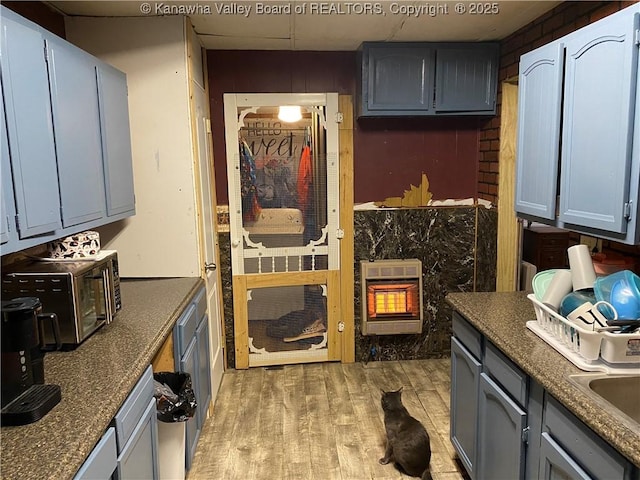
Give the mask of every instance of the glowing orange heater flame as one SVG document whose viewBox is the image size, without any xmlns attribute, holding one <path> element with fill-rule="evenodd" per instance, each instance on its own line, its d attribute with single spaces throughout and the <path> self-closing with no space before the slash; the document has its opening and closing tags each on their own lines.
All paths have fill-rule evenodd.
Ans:
<svg viewBox="0 0 640 480">
<path fill-rule="evenodd" d="M 369 285 L 367 289 L 367 308 L 369 318 L 397 316 L 406 317 L 415 317 L 419 316 L 419 305 L 418 286 L 413 283 L 386 283 L 382 284 Z"/>
</svg>

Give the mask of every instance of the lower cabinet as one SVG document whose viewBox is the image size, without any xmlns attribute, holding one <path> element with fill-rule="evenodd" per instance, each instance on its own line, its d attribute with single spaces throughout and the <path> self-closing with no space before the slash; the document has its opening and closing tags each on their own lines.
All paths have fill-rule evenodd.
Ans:
<svg viewBox="0 0 640 480">
<path fill-rule="evenodd" d="M 527 429 L 526 397 L 527 389 L 527 378 L 519 369 L 487 343 L 478 332 L 455 312 L 453 319 L 452 356 L 451 409 L 450 435 L 451 440 L 463 464 L 472 479 L 515 479 L 524 478 L 525 466 L 525 445 Z"/>
<path fill-rule="evenodd" d="M 540 466 L 540 478 L 545 479 L 563 478 L 570 479 L 614 479 L 629 480 L 637 478 L 635 467 L 619 453 L 595 434 L 576 417 L 550 395 L 546 395 L 545 400 L 541 445 Z"/>
<path fill-rule="evenodd" d="M 472 480 L 560 479 L 567 480 L 594 479 L 637 480 L 638 470 L 629 461 L 596 434 L 508 358 L 456 311 L 452 319 L 453 335 L 451 342 L 451 383 L 450 438 L 460 460 Z"/>
<path fill-rule="evenodd" d="M 117 452 L 115 428 L 110 426 L 97 444 L 87 459 L 74 477 L 74 480 L 110 480 L 117 468 Z"/>
<path fill-rule="evenodd" d="M 154 396 L 153 372 L 150 365 L 124 402 L 112 421 L 110 426 L 77 473 L 73 480 L 109 480 L 113 478 L 119 480 L 152 480 L 158 478 L 158 440 L 156 410 L 156 402 Z"/>
<path fill-rule="evenodd" d="M 128 397 L 114 418 L 118 451 L 117 466 L 118 478 L 122 480 L 131 479 L 153 479 L 158 477 L 158 441 L 156 411 L 156 403 L 153 395 L 154 391 L 153 374 L 151 366 L 149 366 Z"/>
<path fill-rule="evenodd" d="M 458 454 L 460 460 L 471 477 L 476 479 L 476 444 L 478 409 L 478 400 L 479 382 L 482 365 L 462 344 L 456 337 L 451 338 L 451 370 L 450 435 L 451 441 Z"/>
<path fill-rule="evenodd" d="M 187 470 L 190 469 L 202 427 L 207 417 L 208 406 L 211 400 L 211 373 L 209 347 L 209 325 L 206 301 L 206 292 L 203 286 L 177 321 L 173 334 L 174 340 L 174 356 L 176 369 L 190 374 L 196 399 L 198 404 L 195 416 L 186 422 L 185 466 Z"/>
</svg>

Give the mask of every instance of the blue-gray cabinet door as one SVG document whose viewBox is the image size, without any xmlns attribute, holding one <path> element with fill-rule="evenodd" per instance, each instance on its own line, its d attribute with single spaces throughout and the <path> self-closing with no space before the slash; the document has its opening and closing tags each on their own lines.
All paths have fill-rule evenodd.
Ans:
<svg viewBox="0 0 640 480">
<path fill-rule="evenodd" d="M 555 221 L 560 141 L 561 102 L 564 52 L 562 43 L 556 42 L 537 49 L 521 57 L 518 90 L 518 139 L 517 143 L 515 212 L 525 214 Z"/>
<path fill-rule="evenodd" d="M 199 403 L 196 408 L 196 414 L 186 422 L 185 466 L 187 470 L 191 468 L 192 461 L 198 441 L 200 430 L 198 423 L 199 410 L 201 407 Z M 188 373 L 191 375 L 194 392 L 197 392 L 198 379 L 197 356 L 197 342 L 195 337 L 194 337 L 180 360 L 179 367 L 180 371 Z"/>
<path fill-rule="evenodd" d="M 399 47 L 370 47 L 367 52 L 368 57 L 367 66 L 367 108 L 371 111 L 409 111 L 413 110 L 423 112 L 432 110 L 434 79 L 435 54 L 433 48 L 397 46 Z"/>
<path fill-rule="evenodd" d="M 473 480 L 477 479 L 476 472 L 478 404 L 478 395 L 479 381 L 482 367 L 480 363 L 462 344 L 457 338 L 451 337 L 451 380 L 450 439 L 462 463 Z"/>
<path fill-rule="evenodd" d="M 498 63 L 498 45 L 489 44 L 476 46 L 470 45 L 443 47 L 437 47 L 436 55 L 435 109 L 439 112 L 482 112 L 491 113 L 495 111 L 495 103 Z"/>
<path fill-rule="evenodd" d="M 595 228 L 611 232 L 626 233 L 629 196 L 632 140 L 634 122 L 635 88 L 637 80 L 638 47 L 635 42 L 638 25 L 638 14 L 631 15 L 627 12 L 612 16 L 582 29 L 566 41 L 566 64 L 564 94 L 560 203 L 560 220 L 565 223 Z"/>
<path fill-rule="evenodd" d="M 136 426 L 131 436 L 123 448 L 118 458 L 117 477 L 120 480 L 129 480 L 152 479 L 158 478 L 158 460 L 157 456 L 158 448 L 158 439 L 156 414 L 156 402 L 154 397 L 150 401 L 140 421 Z"/>
<path fill-rule="evenodd" d="M 548 432 L 543 432 L 540 447 L 540 474 L 538 478 L 545 480 L 592 480 L 592 478 L 582 469 L 578 463 L 561 448 L 554 440 Z"/>
<path fill-rule="evenodd" d="M 6 125 L 5 119 L 4 96 L 0 90 L 0 169 L 2 193 L 0 197 L 1 206 L 0 207 L 0 244 L 3 245 L 15 241 L 15 228 L 12 228 L 11 222 L 15 214 L 15 207 L 13 195 L 13 186 L 10 169 L 10 163 Z"/>
<path fill-rule="evenodd" d="M 479 392 L 478 431 L 477 479 L 506 479 L 515 480 L 524 478 L 525 464 L 525 450 L 524 435 L 527 424 L 527 414 L 485 373 L 481 373 L 480 378 Z"/>
<path fill-rule="evenodd" d="M 41 33 L 5 7 L 2 7 L 1 64 L 2 77 L 13 183 L 17 214 L 18 234 L 21 239 L 54 231 L 61 227 L 59 191 L 48 79 L 44 39 Z"/>
<path fill-rule="evenodd" d="M 88 54 L 61 40 L 54 38 L 46 38 L 53 112 L 63 226 L 67 227 L 102 218 L 105 214 L 104 176 L 102 161 L 102 148 L 100 134 L 100 123 L 96 74 L 96 60 Z"/>
<path fill-rule="evenodd" d="M 97 67 L 100 116 L 106 195 L 107 217 L 135 211 L 135 203 L 131 145 L 126 75 L 122 72 L 105 64 L 101 64 Z"/>
<path fill-rule="evenodd" d="M 198 358 L 197 365 L 198 373 L 197 378 L 198 382 L 196 391 L 198 406 L 198 425 L 201 429 L 206 419 L 208 406 L 211 400 L 211 379 L 210 360 L 209 337 L 209 320 L 206 314 L 202 320 L 196 332 L 196 337 L 198 353 Z"/>
<path fill-rule="evenodd" d="M 72 480 L 111 480 L 117 468 L 117 452 L 115 428 L 110 427 L 96 445 Z"/>
</svg>

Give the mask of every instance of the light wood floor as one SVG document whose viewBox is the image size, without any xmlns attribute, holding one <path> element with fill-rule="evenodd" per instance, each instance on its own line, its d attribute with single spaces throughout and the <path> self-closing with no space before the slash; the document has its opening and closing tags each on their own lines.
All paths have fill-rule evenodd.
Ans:
<svg viewBox="0 0 640 480">
<path fill-rule="evenodd" d="M 434 480 L 464 479 L 463 468 L 458 464 L 449 439 L 449 425 L 450 359 L 436 359 L 346 364 L 332 363 L 296 365 L 274 368 L 258 368 L 226 371 L 216 402 L 213 416 L 205 423 L 187 480 L 282 480 L 331 480 L 406 479 L 411 478 L 398 472 L 393 465 L 380 465 L 377 460 L 383 456 L 385 440 L 382 411 L 380 405 L 380 388 L 388 390 L 403 387 L 403 403 L 412 415 L 421 421 L 430 434 L 432 451 L 431 468 Z"/>
</svg>

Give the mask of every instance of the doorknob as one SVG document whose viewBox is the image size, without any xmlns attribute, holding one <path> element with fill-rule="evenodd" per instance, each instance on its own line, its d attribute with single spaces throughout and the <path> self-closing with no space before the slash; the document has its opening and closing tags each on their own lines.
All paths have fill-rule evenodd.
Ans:
<svg viewBox="0 0 640 480">
<path fill-rule="evenodd" d="M 204 268 L 205 266 L 205 271 L 215 271 L 217 267 L 218 266 L 214 263 L 205 263 Z"/>
</svg>

